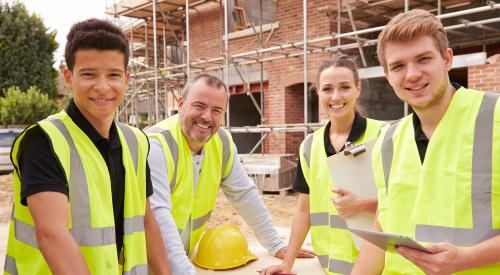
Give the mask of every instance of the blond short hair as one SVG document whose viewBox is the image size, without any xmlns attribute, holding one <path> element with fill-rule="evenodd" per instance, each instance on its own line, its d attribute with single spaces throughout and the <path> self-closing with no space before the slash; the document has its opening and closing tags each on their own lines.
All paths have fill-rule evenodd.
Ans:
<svg viewBox="0 0 500 275">
<path fill-rule="evenodd" d="M 433 40 L 437 48 L 443 57 L 448 45 L 448 40 L 443 26 L 439 20 L 430 12 L 420 9 L 415 9 L 405 13 L 399 14 L 390 20 L 378 37 L 377 53 L 380 64 L 386 69 L 385 54 L 385 48 L 388 42 L 394 42 L 411 40 L 411 39 L 423 36 L 430 36 Z"/>
</svg>

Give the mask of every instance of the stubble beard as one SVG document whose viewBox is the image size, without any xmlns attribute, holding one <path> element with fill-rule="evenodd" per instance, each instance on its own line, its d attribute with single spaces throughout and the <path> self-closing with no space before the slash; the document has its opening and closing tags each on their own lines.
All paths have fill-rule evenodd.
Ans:
<svg viewBox="0 0 500 275">
<path fill-rule="evenodd" d="M 422 105 L 411 106 L 414 110 L 419 111 L 425 111 L 425 110 L 433 108 L 440 105 L 446 93 L 446 90 L 448 87 L 447 83 L 445 83 L 439 87 L 436 92 L 432 93 L 430 99 L 422 104 Z"/>
</svg>

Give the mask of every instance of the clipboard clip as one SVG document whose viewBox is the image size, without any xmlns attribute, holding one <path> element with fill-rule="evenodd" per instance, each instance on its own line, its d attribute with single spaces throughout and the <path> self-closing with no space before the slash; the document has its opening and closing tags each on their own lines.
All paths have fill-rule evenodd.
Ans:
<svg viewBox="0 0 500 275">
<path fill-rule="evenodd" d="M 366 149 L 365 144 L 355 145 L 354 143 L 350 142 L 346 142 L 346 143 L 344 146 L 344 151 L 343 151 L 345 156 L 351 155 L 351 154 L 355 157 L 360 154 L 366 151 Z"/>
</svg>

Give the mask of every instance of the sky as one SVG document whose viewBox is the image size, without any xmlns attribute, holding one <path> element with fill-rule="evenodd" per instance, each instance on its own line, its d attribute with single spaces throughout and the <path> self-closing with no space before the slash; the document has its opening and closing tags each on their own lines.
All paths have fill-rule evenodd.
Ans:
<svg viewBox="0 0 500 275">
<path fill-rule="evenodd" d="M 56 39 L 59 45 L 59 46 L 54 55 L 55 60 L 54 67 L 58 68 L 60 62 L 63 58 L 66 39 L 65 37 L 74 23 L 80 21 L 93 17 L 102 19 L 106 18 L 105 11 L 106 5 L 112 5 L 113 0 L 19 0 L 23 2 L 30 13 L 35 13 L 42 18 L 45 26 L 50 29 L 57 31 Z"/>
</svg>

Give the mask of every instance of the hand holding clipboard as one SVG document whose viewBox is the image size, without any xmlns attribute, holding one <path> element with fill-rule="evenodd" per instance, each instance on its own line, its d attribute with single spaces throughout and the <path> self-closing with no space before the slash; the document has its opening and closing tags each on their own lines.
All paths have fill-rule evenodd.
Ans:
<svg viewBox="0 0 500 275">
<path fill-rule="evenodd" d="M 377 192 L 373 177 L 371 153 L 376 140 L 374 139 L 363 144 L 346 149 L 343 153 L 336 154 L 328 158 L 327 162 L 332 180 L 333 184 L 332 188 L 339 196 L 334 197 L 333 201 L 340 215 L 344 218 L 348 228 L 363 229 L 371 229 L 374 218 L 374 211 L 366 212 L 368 211 L 360 212 L 358 207 L 355 212 L 356 205 L 361 205 L 362 200 L 369 200 L 373 201 L 377 199 Z M 361 238 L 353 234 L 353 239 L 357 248 L 360 249 L 363 241 Z M 372 205 L 375 209 L 375 204 Z"/>
</svg>

